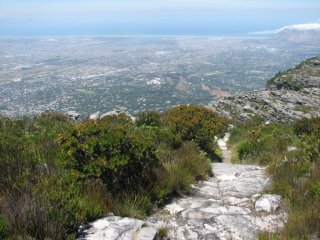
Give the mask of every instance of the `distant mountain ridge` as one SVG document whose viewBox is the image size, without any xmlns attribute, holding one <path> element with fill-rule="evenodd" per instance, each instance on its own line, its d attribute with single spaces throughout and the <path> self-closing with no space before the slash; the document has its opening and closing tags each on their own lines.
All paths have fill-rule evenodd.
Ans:
<svg viewBox="0 0 320 240">
<path fill-rule="evenodd" d="M 285 41 L 299 42 L 314 41 L 320 41 L 320 25 L 319 21 L 314 23 L 299 24 L 287 26 L 282 28 L 277 31 L 277 35 L 276 37 Z"/>
<path fill-rule="evenodd" d="M 295 67 L 284 72 L 280 72 L 267 82 L 266 90 L 257 92 L 245 93 L 229 97 L 221 98 L 210 105 L 221 114 L 227 117 L 242 120 L 248 119 L 255 115 L 258 115 L 262 117 L 267 121 L 278 122 L 284 122 L 291 121 L 305 117 L 320 116 L 320 57 L 315 57 L 306 60 Z"/>
<path fill-rule="evenodd" d="M 300 29 L 296 29 L 286 28 L 282 30 L 277 34 L 277 38 L 280 39 L 287 41 L 299 42 L 314 41 L 320 41 L 320 29 L 304 29 L 306 30 Z"/>
<path fill-rule="evenodd" d="M 295 42 L 299 43 L 304 42 L 319 42 L 320 40 L 320 22 L 315 22 L 313 23 L 297 24 L 293 25 L 289 25 L 275 30 L 254 32 L 256 33 L 254 34 L 263 35 L 271 35 L 274 39 L 283 41 L 288 42 Z"/>
</svg>

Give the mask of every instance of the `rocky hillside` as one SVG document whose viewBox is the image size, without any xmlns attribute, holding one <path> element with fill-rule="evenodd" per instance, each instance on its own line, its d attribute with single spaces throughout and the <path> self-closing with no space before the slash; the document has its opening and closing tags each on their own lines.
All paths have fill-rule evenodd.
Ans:
<svg viewBox="0 0 320 240">
<path fill-rule="evenodd" d="M 255 115 L 258 115 L 264 118 L 268 121 L 277 122 L 285 122 L 301 118 L 303 117 L 320 116 L 320 57 L 314 57 L 303 62 L 295 67 L 284 72 L 277 73 L 272 79 L 267 82 L 266 90 L 257 92 L 245 93 L 229 97 L 224 97 L 212 103 L 212 107 L 221 114 L 225 116 L 235 118 L 241 120 L 249 119 Z"/>
</svg>

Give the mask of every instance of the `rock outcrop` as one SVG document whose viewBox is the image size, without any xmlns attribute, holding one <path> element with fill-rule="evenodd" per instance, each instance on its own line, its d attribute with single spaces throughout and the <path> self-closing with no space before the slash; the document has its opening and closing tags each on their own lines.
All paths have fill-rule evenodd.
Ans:
<svg viewBox="0 0 320 240">
<path fill-rule="evenodd" d="M 255 115 L 258 115 L 269 121 L 276 122 L 287 122 L 305 117 L 309 118 L 312 116 L 320 116 L 320 64 L 319 66 L 320 57 L 309 59 L 292 69 L 285 72 L 279 73 L 267 83 L 267 87 L 265 91 L 239 94 L 235 96 L 222 98 L 212 103 L 212 107 L 221 114 L 227 117 L 234 118 L 241 120 L 245 120 L 251 118 Z"/>
<path fill-rule="evenodd" d="M 136 118 L 128 113 L 121 110 L 114 110 L 103 114 L 101 114 L 100 119 L 101 119 L 105 117 L 114 115 L 117 116 L 121 114 L 125 114 L 126 115 L 134 122 L 136 119 Z"/>
<path fill-rule="evenodd" d="M 136 119 L 135 117 L 124 111 L 120 110 L 112 110 L 114 111 L 110 111 L 102 114 L 100 113 L 102 112 L 98 111 L 94 113 L 89 115 L 89 119 L 95 121 L 99 121 L 97 120 L 102 119 L 108 116 L 117 116 L 123 114 L 127 116 L 134 122 Z"/>
</svg>

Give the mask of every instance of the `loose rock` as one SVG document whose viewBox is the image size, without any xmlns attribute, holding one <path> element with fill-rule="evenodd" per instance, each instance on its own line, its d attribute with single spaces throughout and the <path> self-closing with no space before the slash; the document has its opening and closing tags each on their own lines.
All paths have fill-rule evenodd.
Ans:
<svg viewBox="0 0 320 240">
<path fill-rule="evenodd" d="M 255 209 L 259 212 L 267 212 L 269 213 L 274 212 L 278 209 L 280 208 L 282 201 L 282 197 L 278 195 L 270 194 L 265 194 L 256 201 L 255 205 Z"/>
<path fill-rule="evenodd" d="M 98 111 L 94 113 L 89 116 L 89 119 L 95 121 L 97 121 L 100 117 L 100 112 Z"/>
</svg>

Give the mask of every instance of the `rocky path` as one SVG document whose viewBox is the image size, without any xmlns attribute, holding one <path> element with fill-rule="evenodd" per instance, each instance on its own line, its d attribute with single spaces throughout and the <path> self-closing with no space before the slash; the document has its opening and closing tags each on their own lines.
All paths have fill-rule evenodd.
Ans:
<svg viewBox="0 0 320 240">
<path fill-rule="evenodd" d="M 119 239 L 123 240 L 128 239 L 153 240 L 160 229 L 168 229 L 168 238 L 172 240 L 195 239 L 246 239 L 244 240 L 256 239 L 258 231 L 276 231 L 283 227 L 286 216 L 281 197 L 274 195 L 260 195 L 270 186 L 271 181 L 264 168 L 250 165 L 240 165 L 230 164 L 231 154 L 226 147 L 227 136 L 222 140 L 220 139 L 219 145 L 222 151 L 225 163 L 212 163 L 213 177 L 192 186 L 192 194 L 183 198 L 176 199 L 164 207 L 164 209 L 143 221 L 131 218 L 111 217 L 101 219 L 91 224 L 90 228 L 84 231 L 85 235 L 81 239 Z"/>
<path fill-rule="evenodd" d="M 222 153 L 222 159 L 224 163 L 231 163 L 231 159 L 232 155 L 231 150 L 228 149 L 227 144 L 228 141 L 230 137 L 230 133 L 226 133 L 224 137 L 220 139 L 218 139 L 218 145 Z"/>
</svg>

